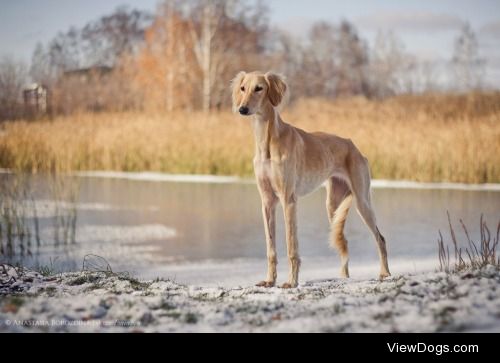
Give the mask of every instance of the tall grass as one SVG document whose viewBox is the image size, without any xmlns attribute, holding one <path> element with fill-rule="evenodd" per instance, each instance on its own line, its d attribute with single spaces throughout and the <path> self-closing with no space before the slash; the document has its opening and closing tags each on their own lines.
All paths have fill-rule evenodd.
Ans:
<svg viewBox="0 0 500 363">
<path fill-rule="evenodd" d="M 50 215 L 42 218 L 38 213 L 37 201 L 35 199 L 33 191 L 34 186 L 30 175 L 19 173 L 0 177 L 0 259 L 4 257 L 11 258 L 17 256 L 26 257 L 38 252 L 41 245 L 45 243 L 42 238 L 41 221 L 47 219 L 44 224 L 53 234 L 53 239 L 49 242 L 56 247 L 76 243 L 77 213 L 77 206 L 79 191 L 79 182 L 74 178 L 63 177 L 56 175 L 48 175 L 50 188 L 49 192 L 52 199 L 54 210 L 50 211 Z"/>
<path fill-rule="evenodd" d="M 55 211 L 53 221 L 54 242 L 57 247 L 61 244 L 66 245 L 70 243 L 75 244 L 76 240 L 77 214 L 77 205 L 80 185 L 79 180 L 74 178 L 60 177 L 56 175 L 50 175 L 50 192 L 55 203 Z"/>
<path fill-rule="evenodd" d="M 441 231 L 439 231 L 438 250 L 440 266 L 440 270 L 447 272 L 461 271 L 468 268 L 477 269 L 490 265 L 495 266 L 500 270 L 500 256 L 497 256 L 497 250 L 500 240 L 500 220 L 497 225 L 496 234 L 492 235 L 484 220 L 482 214 L 480 220 L 480 241 L 474 242 L 462 220 L 460 220 L 461 225 L 467 240 L 466 246 L 462 246 L 457 238 L 455 231 L 452 225 L 450 216 L 448 212 L 448 219 L 453 251 L 453 263 L 450 254 L 449 246 L 445 244 Z"/>
<path fill-rule="evenodd" d="M 12 256 L 16 255 L 25 256 L 31 255 L 33 248 L 39 248 L 41 240 L 40 236 L 39 221 L 36 211 L 36 205 L 33 199 L 29 193 L 29 181 L 24 177 L 19 177 L 7 182 L 4 180 L 0 180 L 0 256 Z"/>
<path fill-rule="evenodd" d="M 200 112 L 175 112 L 170 114 L 150 113 L 121 113 L 81 114 L 49 120 L 32 122 L 24 121 L 7 123 L 0 126 L 0 167 L 32 172 L 82 170 L 158 171 L 172 173 L 189 173 L 251 176 L 252 172 L 252 160 L 254 149 L 250 120 L 225 112 L 205 114 Z M 284 109 L 283 117 L 287 122 L 309 131 L 325 131 L 352 139 L 370 161 L 373 176 L 377 178 L 480 183 L 487 182 L 500 182 L 500 93 L 460 95 L 405 96 L 381 101 L 371 101 L 360 98 L 341 100 L 333 102 L 314 99 L 304 100 Z"/>
</svg>

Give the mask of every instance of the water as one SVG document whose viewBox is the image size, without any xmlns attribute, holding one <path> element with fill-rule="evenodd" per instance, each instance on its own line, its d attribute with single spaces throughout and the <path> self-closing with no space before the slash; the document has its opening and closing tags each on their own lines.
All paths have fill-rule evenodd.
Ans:
<svg viewBox="0 0 500 363">
<path fill-rule="evenodd" d="M 40 187 L 48 183 L 41 177 L 34 181 L 33 188 L 39 211 L 43 244 L 31 257 L 17 257 L 10 261 L 34 267 L 52 262 L 56 270 L 80 269 L 85 254 L 94 254 L 107 258 L 114 271 L 127 271 L 142 278 L 173 278 L 180 282 L 213 285 L 253 283 L 265 276 L 265 246 L 259 194 L 254 183 L 219 183 L 140 180 L 94 177 L 78 177 L 76 243 L 55 247 L 52 242 L 53 197 L 47 188 Z M 482 212 L 491 230 L 495 230 L 500 218 L 500 191 L 484 191 L 387 188 L 373 188 L 373 200 L 379 227 L 388 242 L 389 260 L 393 273 L 429 270 L 437 268 L 437 248 L 438 230 L 442 231 L 446 240 L 450 241 L 446 210 L 450 213 L 459 238 L 464 236 L 458 221 L 462 218 L 474 240 L 479 240 L 479 219 Z M 338 277 L 339 260 L 336 253 L 329 248 L 328 240 L 329 230 L 325 206 L 325 189 L 321 188 L 314 193 L 299 200 L 298 224 L 300 253 L 303 259 L 301 279 Z M 376 276 L 378 269 L 378 258 L 373 238 L 352 207 L 347 221 L 345 234 L 349 242 L 351 261 L 351 275 L 355 277 Z M 285 279 L 287 268 L 282 213 L 278 207 L 277 220 L 277 240 L 280 278 Z"/>
</svg>

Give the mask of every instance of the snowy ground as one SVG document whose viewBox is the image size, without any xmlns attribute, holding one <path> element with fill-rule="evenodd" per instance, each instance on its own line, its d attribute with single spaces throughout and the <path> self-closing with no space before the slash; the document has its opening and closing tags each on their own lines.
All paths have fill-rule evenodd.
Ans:
<svg viewBox="0 0 500 363">
<path fill-rule="evenodd" d="M 158 182 L 202 183 L 217 184 L 232 184 L 236 183 L 251 184 L 255 183 L 255 178 L 242 178 L 234 176 L 198 175 L 187 175 L 149 172 L 124 172 L 102 171 L 85 171 L 83 172 L 76 172 L 72 175 L 89 178 L 123 179 L 128 180 Z M 402 180 L 392 180 L 374 179 L 371 184 L 372 188 L 411 189 L 434 189 L 457 190 L 480 191 L 500 191 L 500 183 L 469 184 L 461 183 L 453 183 L 441 182 L 427 183 Z M 9 171 L 4 169 L 0 169 L 0 173 L 8 173 Z"/>
<path fill-rule="evenodd" d="M 107 332 L 346 332 L 404 332 L 473 331 L 500 332 L 500 271 L 491 265 L 481 270 L 449 274 L 433 272 L 399 275 L 382 282 L 366 279 L 338 279 L 309 281 L 292 290 L 268 289 L 247 286 L 233 287 L 206 287 L 186 286 L 170 281 L 140 281 L 117 275 L 94 272 L 67 273 L 45 277 L 36 272 L 0 265 L 0 331 Z"/>
</svg>

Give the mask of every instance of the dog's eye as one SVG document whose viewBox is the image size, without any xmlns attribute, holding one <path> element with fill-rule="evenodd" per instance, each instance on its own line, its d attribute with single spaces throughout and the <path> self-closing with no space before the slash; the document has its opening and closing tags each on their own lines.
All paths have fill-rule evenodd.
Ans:
<svg viewBox="0 0 500 363">
<path fill-rule="evenodd" d="M 243 85 L 241 88 L 242 93 L 243 92 L 245 91 L 245 87 Z"/>
<path fill-rule="evenodd" d="M 255 88 L 255 92 L 260 92 L 264 89 L 260 86 L 258 86 Z"/>
</svg>

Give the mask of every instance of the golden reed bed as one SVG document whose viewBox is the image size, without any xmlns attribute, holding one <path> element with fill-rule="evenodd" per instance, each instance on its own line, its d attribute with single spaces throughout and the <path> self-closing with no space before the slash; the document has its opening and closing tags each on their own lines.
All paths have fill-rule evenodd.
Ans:
<svg viewBox="0 0 500 363">
<path fill-rule="evenodd" d="M 0 167 L 31 172 L 85 170 L 160 171 L 170 173 L 185 173 L 251 176 L 254 147 L 249 121 L 227 111 L 208 114 L 200 112 L 176 112 L 169 114 L 157 112 L 144 112 L 77 114 L 50 120 L 9 122 L 0 125 Z M 303 100 L 285 108 L 283 114 L 284 120 L 307 131 L 320 130 L 351 138 L 370 161 L 374 178 L 479 183 L 500 181 L 500 93 L 485 93 L 460 96 L 443 95 L 403 96 L 381 101 L 371 101 L 360 98 L 331 101 L 313 99 Z"/>
</svg>

